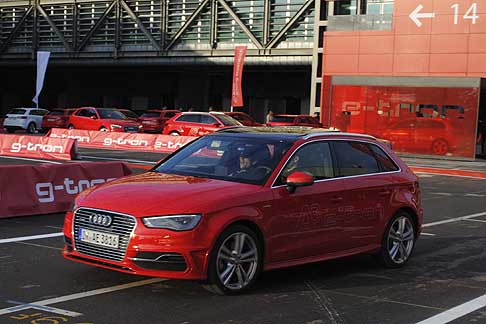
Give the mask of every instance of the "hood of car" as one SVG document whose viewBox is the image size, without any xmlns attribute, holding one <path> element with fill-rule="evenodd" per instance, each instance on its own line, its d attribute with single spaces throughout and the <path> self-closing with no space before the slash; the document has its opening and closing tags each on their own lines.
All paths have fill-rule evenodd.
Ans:
<svg viewBox="0 0 486 324">
<path fill-rule="evenodd" d="M 78 206 L 102 209 L 128 214 L 138 217 L 184 213 L 206 213 L 219 208 L 218 201 L 226 200 L 231 196 L 242 196 L 246 193 L 253 193 L 258 190 L 260 186 L 227 181 L 152 172 L 125 177 L 96 187 L 80 195 L 77 200 Z"/>
</svg>

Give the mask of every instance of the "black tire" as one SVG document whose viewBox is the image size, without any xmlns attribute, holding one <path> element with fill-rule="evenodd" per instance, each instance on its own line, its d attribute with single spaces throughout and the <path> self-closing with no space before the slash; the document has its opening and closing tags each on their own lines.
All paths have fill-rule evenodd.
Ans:
<svg viewBox="0 0 486 324">
<path fill-rule="evenodd" d="M 174 136 L 180 136 L 180 133 L 176 131 L 171 131 L 169 134 L 169 135 Z"/>
<path fill-rule="evenodd" d="M 69 124 L 67 128 L 70 129 L 75 129 L 74 125 L 70 124 Z"/>
<path fill-rule="evenodd" d="M 203 287 L 210 292 L 221 295 L 232 295 L 239 294 L 250 288 L 257 279 L 262 269 L 263 261 L 263 252 L 262 243 L 254 231 L 247 227 L 242 225 L 233 225 L 226 229 L 218 238 L 209 256 L 208 266 L 207 281 L 203 283 Z M 236 261 L 236 264 L 231 261 L 222 261 L 218 254 L 221 255 L 222 245 L 230 244 L 233 238 L 238 238 L 241 234 L 244 238 L 244 245 L 241 251 L 241 255 L 247 254 L 256 251 L 256 261 L 250 262 L 244 262 Z M 238 284 L 228 282 L 225 286 L 220 277 L 221 266 L 226 268 L 224 272 L 231 266 L 237 270 L 230 272 L 230 279 L 236 274 L 238 282 L 243 275 L 242 270 L 247 275 L 248 279 L 242 287 L 230 287 Z M 237 253 L 233 249 L 231 255 L 240 260 L 238 255 L 232 253 Z M 243 268 L 238 269 L 239 266 Z M 241 260 L 245 260 L 243 257 Z M 243 267 L 249 267 L 246 269 Z"/>
<path fill-rule="evenodd" d="M 109 130 L 107 128 L 102 126 L 103 127 L 100 127 L 99 131 L 107 132 Z"/>
<path fill-rule="evenodd" d="M 409 260 L 413 253 L 417 237 L 417 228 L 414 219 L 407 212 L 400 210 L 392 217 L 387 225 L 385 232 L 382 239 L 380 252 L 374 255 L 375 259 L 384 266 L 390 268 L 399 268 L 404 266 Z M 404 223 L 404 234 L 397 230 L 401 219 Z M 393 256 L 394 247 L 398 244 L 397 250 L 395 256 Z"/>
<path fill-rule="evenodd" d="M 34 134 L 36 132 L 37 128 L 35 123 L 34 122 L 30 122 L 32 123 L 29 123 L 27 130 L 28 133 L 30 134 Z"/>
<path fill-rule="evenodd" d="M 15 132 L 15 128 L 7 127 L 6 126 L 6 131 L 9 133 L 14 133 Z"/>
</svg>

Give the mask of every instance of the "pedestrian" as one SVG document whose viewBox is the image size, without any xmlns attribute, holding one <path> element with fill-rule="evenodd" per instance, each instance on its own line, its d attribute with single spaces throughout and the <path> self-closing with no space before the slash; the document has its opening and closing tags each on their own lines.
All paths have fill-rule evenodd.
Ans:
<svg viewBox="0 0 486 324">
<path fill-rule="evenodd" d="M 269 109 L 267 113 L 266 119 L 266 123 L 268 123 L 272 121 L 273 121 L 273 115 L 274 115 L 272 110 Z"/>
</svg>

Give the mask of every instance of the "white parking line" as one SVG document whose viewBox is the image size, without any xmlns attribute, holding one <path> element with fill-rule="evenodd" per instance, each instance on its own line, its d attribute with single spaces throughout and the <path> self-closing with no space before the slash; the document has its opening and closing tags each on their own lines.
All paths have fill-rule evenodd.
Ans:
<svg viewBox="0 0 486 324">
<path fill-rule="evenodd" d="M 149 279 L 115 286 L 88 291 L 69 295 L 48 299 L 35 302 L 29 303 L 29 305 L 40 306 L 44 306 L 83 298 L 98 295 L 131 288 L 138 287 L 155 283 L 163 281 L 167 281 L 169 279 L 153 278 L 154 279 Z M 1 309 L 0 310 L 0 316 L 11 313 L 17 311 L 17 306 Z"/>
<path fill-rule="evenodd" d="M 58 233 L 54 233 L 38 235 L 28 236 L 19 237 L 3 239 L 0 239 L 0 244 L 1 244 L 24 241 L 40 239 L 55 237 L 63 236 L 63 233 L 61 232 Z"/>
<path fill-rule="evenodd" d="M 450 223 L 469 219 L 478 217 L 486 215 L 486 212 L 480 212 L 482 213 L 478 213 L 464 216 L 460 217 L 452 218 L 440 221 L 424 224 L 421 226 L 424 227 L 424 228 L 434 226 Z"/>
<path fill-rule="evenodd" d="M 436 236 L 436 234 L 429 233 L 423 232 L 421 232 L 420 235 L 427 236 Z"/>
<path fill-rule="evenodd" d="M 121 161 L 137 163 L 147 164 L 154 165 L 158 162 L 140 160 L 130 159 L 113 158 L 99 157 L 82 155 L 81 158 L 97 159 L 102 160 L 108 160 Z"/>
<path fill-rule="evenodd" d="M 448 323 L 466 315 L 473 312 L 486 306 L 486 294 L 475 299 L 441 313 L 423 321 L 416 323 L 419 324 L 443 324 Z"/>
<path fill-rule="evenodd" d="M 56 164 L 62 164 L 62 162 L 59 162 L 47 160 L 36 159 L 28 158 L 16 157 L 4 156 L 0 156 L 0 158 L 9 159 L 14 159 L 30 161 L 37 162 L 47 163 Z"/>
</svg>

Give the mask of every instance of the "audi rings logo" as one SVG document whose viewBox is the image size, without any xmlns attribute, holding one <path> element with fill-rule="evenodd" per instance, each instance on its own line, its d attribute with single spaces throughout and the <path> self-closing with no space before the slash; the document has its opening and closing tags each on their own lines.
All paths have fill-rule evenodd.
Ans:
<svg viewBox="0 0 486 324">
<path fill-rule="evenodd" d="M 98 225 L 107 227 L 111 225 L 112 221 L 112 217 L 108 216 L 109 215 L 91 214 L 89 219 L 90 223 L 95 224 L 93 225 Z"/>
</svg>

